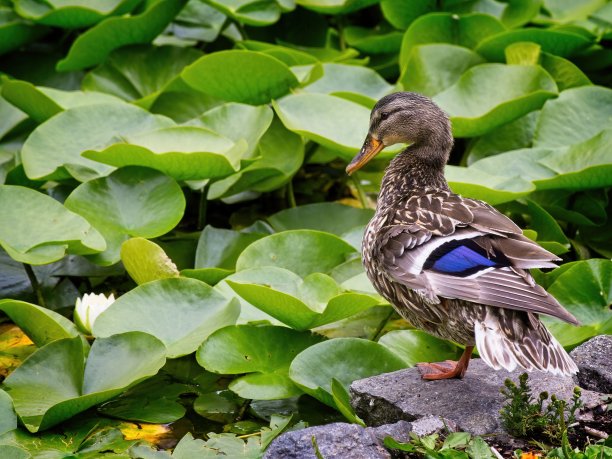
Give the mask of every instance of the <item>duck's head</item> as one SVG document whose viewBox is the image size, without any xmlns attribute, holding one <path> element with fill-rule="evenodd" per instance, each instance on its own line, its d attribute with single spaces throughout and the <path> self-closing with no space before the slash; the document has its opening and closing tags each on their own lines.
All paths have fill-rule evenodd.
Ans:
<svg viewBox="0 0 612 459">
<path fill-rule="evenodd" d="M 361 150 L 353 159 L 345 170 L 349 175 L 362 167 L 386 147 L 400 143 L 411 144 L 415 146 L 411 150 L 418 154 L 419 146 L 428 145 L 427 153 L 422 153 L 436 157 L 431 159 L 446 161 L 453 142 L 450 123 L 447 115 L 429 98 L 412 92 L 397 92 L 384 97 L 377 102 L 371 113 L 369 131 Z"/>
</svg>

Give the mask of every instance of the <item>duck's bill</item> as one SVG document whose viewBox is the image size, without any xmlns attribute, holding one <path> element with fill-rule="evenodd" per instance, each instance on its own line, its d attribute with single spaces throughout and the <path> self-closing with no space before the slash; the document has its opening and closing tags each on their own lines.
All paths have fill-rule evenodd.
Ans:
<svg viewBox="0 0 612 459">
<path fill-rule="evenodd" d="M 353 159 L 346 169 L 347 174 L 350 175 L 362 167 L 367 163 L 375 156 L 385 147 L 383 143 L 369 135 L 368 135 L 365 140 L 363 145 L 360 151 Z"/>
</svg>

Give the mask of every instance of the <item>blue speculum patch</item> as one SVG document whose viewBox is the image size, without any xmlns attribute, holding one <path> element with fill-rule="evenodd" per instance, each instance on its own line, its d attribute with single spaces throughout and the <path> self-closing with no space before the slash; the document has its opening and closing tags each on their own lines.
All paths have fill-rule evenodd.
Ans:
<svg viewBox="0 0 612 459">
<path fill-rule="evenodd" d="M 437 271 L 447 273 L 462 273 L 495 266 L 499 264 L 498 263 L 480 254 L 474 250 L 463 245 L 460 245 L 441 256 L 433 263 L 432 268 Z"/>
</svg>

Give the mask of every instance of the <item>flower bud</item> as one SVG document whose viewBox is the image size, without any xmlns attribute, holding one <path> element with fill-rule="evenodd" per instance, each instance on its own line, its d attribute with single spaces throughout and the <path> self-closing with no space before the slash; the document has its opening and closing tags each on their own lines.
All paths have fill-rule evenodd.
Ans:
<svg viewBox="0 0 612 459">
<path fill-rule="evenodd" d="M 78 298 L 76 302 L 74 314 L 74 322 L 81 331 L 87 334 L 91 334 L 94 323 L 97 317 L 109 307 L 115 300 L 113 293 L 108 298 L 103 294 L 91 294 L 85 294 L 82 299 Z"/>
</svg>

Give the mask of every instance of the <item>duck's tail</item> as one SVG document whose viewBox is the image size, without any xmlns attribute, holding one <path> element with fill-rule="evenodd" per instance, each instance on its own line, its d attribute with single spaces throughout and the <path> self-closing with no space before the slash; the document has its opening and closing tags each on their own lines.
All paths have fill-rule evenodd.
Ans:
<svg viewBox="0 0 612 459">
<path fill-rule="evenodd" d="M 511 372 L 519 366 L 529 371 L 534 370 L 540 370 L 560 375 L 571 375 L 578 372 L 577 366 L 560 344 L 550 333 L 535 314 L 526 312 L 499 308 L 488 307 L 487 312 L 484 319 L 475 323 L 475 340 L 481 358 L 490 366 L 495 369 L 505 369 Z"/>
</svg>

